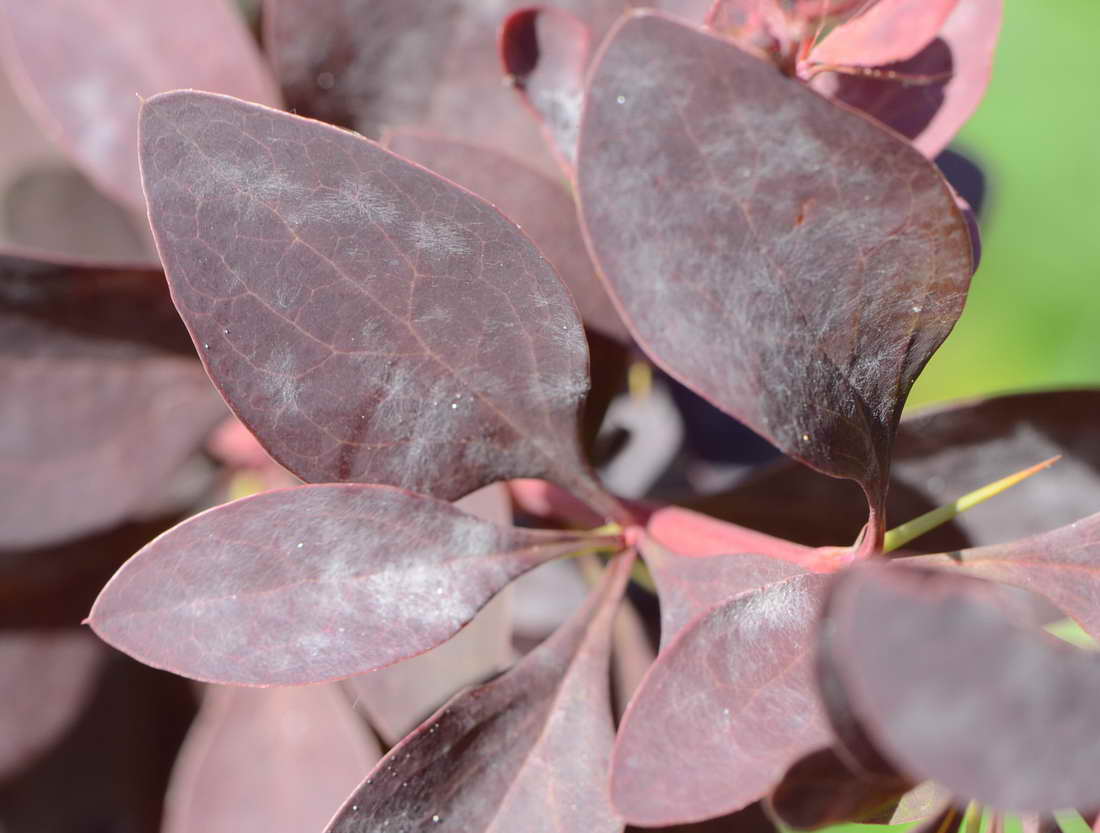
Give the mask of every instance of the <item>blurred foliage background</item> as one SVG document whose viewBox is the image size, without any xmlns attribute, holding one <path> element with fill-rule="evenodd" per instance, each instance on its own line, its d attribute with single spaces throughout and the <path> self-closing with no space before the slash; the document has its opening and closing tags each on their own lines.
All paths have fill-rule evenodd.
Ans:
<svg viewBox="0 0 1100 833">
<path fill-rule="evenodd" d="M 987 178 L 987 199 L 983 222 L 983 258 L 961 321 L 913 389 L 909 407 L 955 398 L 1016 390 L 1100 384 L 1100 90 L 1096 45 L 1100 30 L 1100 3 L 1095 0 L 1006 0 L 1005 19 L 992 83 L 982 105 L 952 146 L 981 164 Z"/>
</svg>

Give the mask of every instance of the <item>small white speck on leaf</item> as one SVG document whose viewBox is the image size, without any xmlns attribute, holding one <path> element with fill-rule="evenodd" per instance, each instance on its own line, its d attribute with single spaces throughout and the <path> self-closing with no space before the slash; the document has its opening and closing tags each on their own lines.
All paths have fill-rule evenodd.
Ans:
<svg viewBox="0 0 1100 833">
<path fill-rule="evenodd" d="M 623 95 L 618 95 L 616 99 L 616 102 L 621 105 L 626 103 L 627 98 Z"/>
</svg>

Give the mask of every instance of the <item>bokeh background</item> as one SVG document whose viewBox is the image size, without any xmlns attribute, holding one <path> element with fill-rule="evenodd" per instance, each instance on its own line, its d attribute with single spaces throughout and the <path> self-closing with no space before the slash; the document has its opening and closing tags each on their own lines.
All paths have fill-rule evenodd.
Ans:
<svg viewBox="0 0 1100 833">
<path fill-rule="evenodd" d="M 1100 57 L 1100 3 L 1095 0 L 1006 0 L 1005 19 L 993 80 L 983 104 L 952 146 L 981 164 L 987 178 L 987 199 L 983 222 L 983 256 L 962 319 L 913 389 L 908 407 L 963 397 L 1013 391 L 1100 384 Z"/>
</svg>

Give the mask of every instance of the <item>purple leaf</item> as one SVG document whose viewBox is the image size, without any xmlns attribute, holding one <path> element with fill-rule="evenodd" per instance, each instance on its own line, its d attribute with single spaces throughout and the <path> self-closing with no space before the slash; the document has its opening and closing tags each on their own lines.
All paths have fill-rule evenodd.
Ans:
<svg viewBox="0 0 1100 833">
<path fill-rule="evenodd" d="M 991 77 L 994 53 L 1003 15 L 1003 0 L 960 0 L 936 38 L 912 58 L 876 68 L 903 76 L 932 78 L 947 73 L 948 78 L 914 84 L 892 79 L 828 74 L 816 77 L 813 85 L 822 92 L 871 115 L 909 138 L 929 158 L 935 157 L 948 145 L 982 100 Z"/>
<path fill-rule="evenodd" d="M 907 60 L 917 54 L 936 36 L 953 10 L 960 0 L 880 0 L 871 7 L 857 16 L 836 27 L 810 52 L 809 60 L 823 64 L 834 65 L 874 66 Z"/>
<path fill-rule="evenodd" d="M 146 101 L 142 114 L 142 169 L 154 234 L 177 303 L 209 372 L 234 410 L 278 461 L 307 482 L 355 481 L 388 483 L 450 499 L 502 478 L 543 475 L 567 487 L 609 516 L 619 510 L 586 471 L 577 440 L 577 413 L 588 387 L 586 342 L 574 305 L 551 267 L 523 234 L 487 202 L 349 132 L 223 96 L 179 91 Z"/>
<path fill-rule="evenodd" d="M 393 152 L 417 162 L 488 200 L 518 225 L 553 265 L 576 301 L 584 322 L 604 334 L 625 343 L 629 342 L 629 335 L 594 268 L 585 248 L 572 197 L 564 184 L 508 155 L 487 148 L 434 136 L 402 130 L 389 134 L 386 145 Z"/>
<path fill-rule="evenodd" d="M 610 37 L 590 77 L 581 137 L 578 181 L 583 222 L 595 258 L 639 343 L 664 369 L 798 459 L 832 475 L 859 481 L 876 515 L 880 512 L 894 427 L 910 383 L 951 328 L 961 309 L 972 270 L 970 242 L 965 222 L 939 172 L 909 146 L 858 115 L 837 107 L 726 41 L 651 14 L 629 16 Z"/>
<path fill-rule="evenodd" d="M 279 104 L 278 91 L 238 13 L 226 0 L 190 0 L 184 3 L 157 3 L 144 0 L 42 0 L 32 3 L 4 0 L 0 4 L 0 52 L 29 107 L 70 154 L 76 163 L 103 191 L 140 212 L 145 209 L 136 161 L 134 136 L 141 96 L 186 87 L 224 92 L 267 103 Z"/>
<path fill-rule="evenodd" d="M 843 723 L 854 719 L 873 744 L 894 766 L 914 778 L 932 778 L 956 794 L 1003 811 L 1045 812 L 1067 807 L 1094 806 L 1097 800 L 1096 773 L 1100 768 L 1100 752 L 1090 728 L 1100 724 L 1100 657 L 1069 647 L 1043 632 L 1022 629 L 1006 621 L 993 586 L 980 580 L 939 570 L 921 570 L 881 562 L 845 572 L 836 582 L 828 603 L 823 634 L 821 664 L 825 678 L 832 682 L 825 698 L 842 739 L 849 733 Z"/>
<path fill-rule="evenodd" d="M 47 544 L 108 527 L 145 509 L 151 495 L 163 494 L 173 473 L 200 447 L 205 435 L 226 412 L 197 364 L 159 273 L 129 268 L 94 268 L 42 262 L 0 251 L 0 422 L 5 427 L 0 447 L 0 482 L 6 483 L 0 505 L 0 548 L 25 548 Z"/>
<path fill-rule="evenodd" d="M 176 761 L 169 793 L 164 833 L 304 833 L 321 829 L 381 754 L 376 741 L 371 737 L 337 686 L 323 686 L 252 689 L 212 686 L 205 691 L 203 706 Z"/>
<path fill-rule="evenodd" d="M 957 568 L 971 575 L 1013 585 L 1044 596 L 1073 618 L 1091 635 L 1100 639 L 1100 514 L 1095 514 L 1064 527 L 1028 538 L 1002 544 L 935 555 L 921 556 L 908 561 L 912 564 Z"/>
<path fill-rule="evenodd" d="M 612 773 L 612 800 L 629 822 L 647 827 L 702 820 L 737 810 L 764 796 L 797 758 L 829 742 L 829 733 L 814 690 L 811 655 L 817 610 L 830 577 L 807 573 L 747 591 L 696 619 L 662 650 L 624 716 L 615 750 Z"/>
<path fill-rule="evenodd" d="M 912 784 L 902 776 L 882 776 L 855 773 L 833 749 L 825 748 L 803 757 L 789 769 L 768 801 L 771 811 L 785 826 L 799 830 L 810 830 L 846 822 L 872 822 L 878 820 L 885 810 L 887 814 Z"/>
<path fill-rule="evenodd" d="M 404 832 L 470 833 L 519 830 L 532 833 L 619 833 L 623 826 L 608 802 L 605 782 L 613 734 L 608 685 L 608 666 L 612 621 L 634 559 L 626 554 L 613 561 L 601 586 L 566 624 L 501 678 L 456 696 L 386 756 L 336 816 L 326 833 L 351 833 L 380 830 L 395 821 Z"/>
<path fill-rule="evenodd" d="M 793 563 L 762 555 L 751 554 L 686 555 L 674 553 L 647 534 L 641 541 L 639 550 L 655 582 L 660 602 L 661 624 L 661 649 L 665 648 L 684 627 L 711 609 L 741 594 L 806 572 L 803 568 Z"/>
<path fill-rule="evenodd" d="M 319 682 L 375 669 L 431 649 L 456 633 L 509 581 L 533 567 L 576 550 L 616 543 L 618 538 L 565 532 L 531 531 L 495 525 L 436 500 L 389 487 L 348 484 L 309 486 L 265 493 L 214 508 L 183 523 L 151 542 L 121 569 L 99 597 L 88 620 L 103 639 L 146 663 L 205 681 L 262 685 Z"/>
<path fill-rule="evenodd" d="M 540 121 L 549 146 L 567 176 L 573 178 L 575 173 L 577 146 L 584 92 L 584 77 L 589 57 L 590 35 L 583 22 L 568 12 L 551 6 L 529 8 L 513 14 L 502 26 L 500 43 L 504 67 L 520 95 Z"/>
<path fill-rule="evenodd" d="M 104 655 L 103 647 L 84 631 L 71 629 L 55 631 L 0 631 L 0 779 L 6 780 L 32 762 L 53 744 L 74 722 L 88 702 L 96 683 Z"/>
</svg>

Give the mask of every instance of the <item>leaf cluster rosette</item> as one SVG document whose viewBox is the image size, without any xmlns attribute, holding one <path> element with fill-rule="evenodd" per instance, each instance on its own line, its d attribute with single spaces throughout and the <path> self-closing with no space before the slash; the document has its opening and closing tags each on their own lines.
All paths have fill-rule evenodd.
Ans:
<svg viewBox="0 0 1100 833">
<path fill-rule="evenodd" d="M 306 484 L 255 495 L 196 514 L 143 547 L 105 587 L 87 620 L 103 639 L 145 663 L 202 681 L 259 687 L 359 680 L 320 688 L 211 692 L 172 781 L 171 829 L 235 829 L 243 823 L 232 790 L 277 790 L 294 812 L 269 807 L 263 825 L 320 826 L 333 802 L 379 754 L 342 694 L 362 691 L 373 725 L 393 746 L 330 821 L 328 830 L 622 830 L 624 825 L 751 824 L 743 811 L 765 797 L 772 814 L 800 827 L 883 816 L 919 781 L 934 779 L 947 795 L 1033 815 L 1092 802 L 1093 753 L 1079 727 L 1096 726 L 1094 664 L 1024 627 L 1044 611 L 999 589 L 1006 583 L 1040 594 L 1096 635 L 1096 517 L 1073 500 L 1013 521 L 1011 544 L 1001 518 L 954 523 L 943 551 L 884 566 L 885 524 L 942 502 L 960 478 L 1004 472 L 990 461 L 1064 454 L 1057 495 L 1093 485 L 1097 445 L 1082 439 L 1095 392 L 1001 398 L 901 421 L 907 390 L 960 316 L 979 249 L 973 219 L 931 162 L 974 108 L 987 82 L 1001 4 L 995 0 L 845 2 L 671 1 L 621 17 L 621 3 L 505 4 L 498 56 L 490 48 L 497 24 L 475 4 L 265 2 L 264 42 L 288 107 L 322 122 L 279 111 L 280 93 L 257 58 L 232 86 L 180 80 L 173 70 L 190 42 L 180 19 L 160 20 L 166 45 L 151 66 L 119 47 L 99 92 L 135 76 L 163 91 L 141 102 L 139 153 L 144 202 L 169 289 L 203 367 L 225 402 L 274 459 Z M 616 373 L 631 349 L 774 444 L 790 459 L 721 497 L 720 519 L 682 507 L 633 504 L 608 493 L 591 468 L 582 418 L 597 422 L 609 395 L 593 378 Z M 471 635 L 509 584 L 539 566 L 582 555 L 595 589 L 577 612 L 503 675 L 456 694 L 414 731 L 380 679 Z M 142 203 L 124 140 L 89 153 L 89 118 L 57 93 L 88 68 L 64 54 L 42 58 L 8 43 L 9 56 L 89 176 L 130 206 Z M 617 612 L 635 562 L 643 562 L 660 601 L 660 653 L 640 681 L 628 672 Z M 126 517 L 137 497 L 210 427 L 189 421 L 173 457 L 168 444 L 88 512 L 100 524 Z M 519 508 L 555 528 L 527 529 L 450 503 L 504 480 Z M 57 23 L 51 3 L 21 14 L 8 3 L 3 22 L 19 45 Z M 257 742 L 282 737 L 251 780 L 233 776 Z M 619 687 L 637 688 L 616 729 L 607 676 L 614 657 Z M 88 282 L 143 292 L 138 276 L 96 268 Z M 937 823 L 942 807 L 908 798 L 910 817 Z M 52 714 L 26 736 L 45 744 L 65 718 Z M 119 1 L 87 24 L 121 32 Z M 498 646 L 480 657 L 494 672 L 513 658 Z M 1027 758 L 1050 735 L 1069 752 Z M 67 266 L 55 283 L 68 294 L 79 279 Z M 318 726 L 309 739 L 285 728 L 296 720 Z M 334 750 L 325 768 L 309 771 L 320 747 Z M 217 47 L 235 56 L 249 50 L 228 38 Z M 15 299 L 17 326 L 34 317 Z"/>
</svg>

